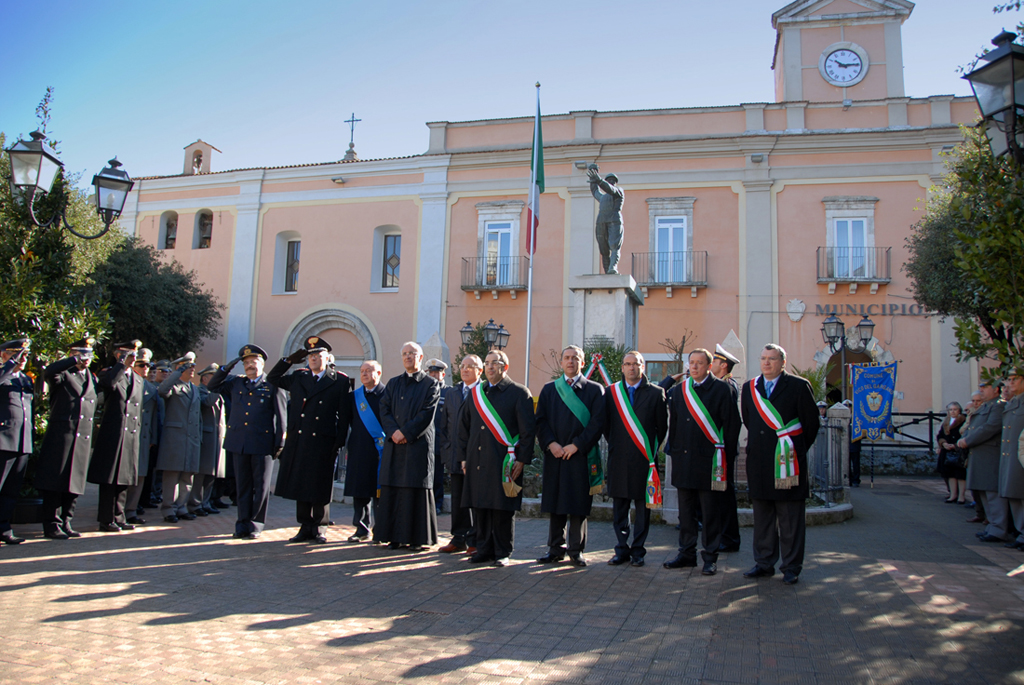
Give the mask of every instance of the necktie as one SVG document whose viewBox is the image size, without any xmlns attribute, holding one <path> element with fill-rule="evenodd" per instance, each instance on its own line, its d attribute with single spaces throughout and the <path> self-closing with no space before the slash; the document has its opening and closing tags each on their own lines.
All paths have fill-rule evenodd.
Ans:
<svg viewBox="0 0 1024 685">
<path fill-rule="evenodd" d="M 467 385 L 463 384 L 462 393 L 463 401 L 467 398 L 469 393 L 469 389 Z"/>
<path fill-rule="evenodd" d="M 632 386 L 628 386 L 628 390 L 630 405 L 634 405 L 634 398 L 635 390 L 636 388 Z"/>
<path fill-rule="evenodd" d="M 770 381 L 766 381 L 765 384 L 766 397 L 770 397 L 776 381 L 772 380 Z"/>
</svg>

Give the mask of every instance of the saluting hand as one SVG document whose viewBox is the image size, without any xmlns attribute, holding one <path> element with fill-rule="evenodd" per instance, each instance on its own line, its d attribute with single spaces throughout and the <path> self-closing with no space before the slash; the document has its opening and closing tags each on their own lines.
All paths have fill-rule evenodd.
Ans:
<svg viewBox="0 0 1024 685">
<path fill-rule="evenodd" d="M 305 361 L 308 356 L 308 352 L 304 349 L 299 349 L 291 354 L 286 360 L 291 364 L 297 364 Z"/>
</svg>

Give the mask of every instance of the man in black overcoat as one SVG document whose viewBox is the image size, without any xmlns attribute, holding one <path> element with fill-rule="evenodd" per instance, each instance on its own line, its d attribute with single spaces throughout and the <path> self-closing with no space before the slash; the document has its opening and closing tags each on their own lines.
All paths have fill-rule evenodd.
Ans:
<svg viewBox="0 0 1024 685">
<path fill-rule="evenodd" d="M 631 435 L 616 403 L 614 393 L 609 389 L 604 398 L 605 423 L 604 432 L 608 445 L 608 455 L 606 477 L 608 495 L 613 498 L 613 525 L 617 540 L 614 554 L 608 565 L 620 565 L 628 562 L 637 567 L 645 565 L 645 543 L 649 530 L 651 509 L 647 506 L 646 492 L 650 463 Z M 644 373 L 645 363 L 643 356 L 635 349 L 623 356 L 622 375 L 629 403 L 648 440 L 651 449 L 656 455 L 668 429 L 668 412 L 664 389 L 651 383 Z M 630 524 L 629 515 L 631 503 L 635 510 L 632 545 L 629 540 Z"/>
<path fill-rule="evenodd" d="M 449 441 L 444 415 L 444 407 L 448 396 L 452 388 L 444 383 L 448 366 L 443 360 L 432 358 L 425 363 L 428 375 L 440 384 L 440 392 L 438 404 L 435 410 L 434 419 L 435 438 L 434 443 L 434 491 L 435 509 L 438 516 L 443 513 L 444 491 L 444 481 L 445 461 L 442 452 Z"/>
<path fill-rule="evenodd" d="M 231 453 L 234 462 L 237 493 L 237 518 L 233 538 L 259 539 L 265 524 L 274 459 L 283 446 L 286 421 L 286 393 L 268 382 L 263 372 L 267 353 L 256 344 L 247 344 L 239 350 L 238 357 L 222 366 L 214 375 L 207 387 L 231 400 L 223 449 Z M 243 364 L 244 376 L 229 375 L 231 370 L 240 360 Z"/>
<path fill-rule="evenodd" d="M 134 528 L 134 524 L 127 523 L 125 508 L 128 487 L 137 482 L 141 430 L 142 424 L 143 379 L 133 372 L 133 367 L 141 341 L 133 340 L 116 344 L 116 363 L 98 375 L 98 387 L 103 396 L 104 411 L 96 438 L 87 478 L 88 482 L 100 485 L 97 515 L 100 531 L 117 532 Z"/>
<path fill-rule="evenodd" d="M 739 411 L 729 385 L 710 374 L 712 355 L 707 349 L 697 349 L 690 352 L 688 359 L 689 377 L 671 389 L 667 397 L 670 427 L 666 453 L 672 460 L 672 485 L 678 489 L 680 526 L 678 554 L 663 564 L 665 568 L 696 567 L 696 550 L 698 531 L 696 512 L 699 507 L 702 514 L 702 575 L 714 575 L 717 571 L 717 561 L 722 535 L 728 522 L 727 475 L 728 464 L 735 462 L 740 424 Z M 712 422 L 708 427 L 715 439 L 714 443 L 701 426 L 701 404 Z M 723 457 L 726 473 L 716 473 L 715 463 L 717 455 Z M 686 394 L 690 390 L 696 397 L 692 410 Z"/>
<path fill-rule="evenodd" d="M 348 394 L 342 405 L 339 429 L 340 436 L 348 435 L 344 495 L 353 499 L 353 524 L 355 531 L 347 540 L 352 543 L 369 541 L 375 526 L 377 499 L 378 473 L 384 441 L 383 431 L 377 436 L 372 435 L 361 414 L 361 409 L 369 411 L 380 426 L 380 402 L 384 392 L 384 385 L 379 382 L 382 374 L 381 365 L 375 360 L 364 361 L 360 368 L 361 389 Z M 366 407 L 358 406 L 360 395 Z"/>
<path fill-rule="evenodd" d="M 592 499 L 588 453 L 596 447 L 604 429 L 605 416 L 604 391 L 601 385 L 582 377 L 583 349 L 573 345 L 562 349 L 560 362 L 564 375 L 546 384 L 541 391 L 537 407 L 536 420 L 537 437 L 544 452 L 541 512 L 550 514 L 548 544 L 549 552 L 536 561 L 540 563 L 552 563 L 565 559 L 566 552 L 575 566 L 587 566 L 582 554 L 586 546 L 587 521 L 592 505 Z M 570 409 L 556 387 L 558 383 L 567 384 L 573 395 L 578 398 L 589 414 L 586 424 Z"/>
<path fill-rule="evenodd" d="M 157 385 L 147 379 L 152 360 L 152 351 L 146 348 L 140 348 L 133 369 L 137 376 L 142 380 L 143 388 L 141 433 L 140 438 L 138 476 L 136 483 L 128 488 L 125 510 L 128 524 L 139 525 L 147 523 L 141 516 L 144 510 L 140 505 L 148 482 L 147 477 L 150 469 L 151 461 L 155 461 L 160 437 L 160 421 L 162 402 Z"/>
<path fill-rule="evenodd" d="M 728 480 L 726 493 L 728 520 L 722 536 L 722 544 L 718 551 L 729 553 L 738 552 L 741 542 L 738 518 L 738 508 L 735 491 L 735 460 L 727 465 L 727 472 Z M 735 402 L 738 408 L 740 399 L 740 389 L 738 383 L 732 376 L 732 371 L 735 365 L 739 363 L 739 359 L 723 348 L 721 344 L 716 344 L 716 348 L 711 365 L 711 372 L 715 377 L 728 383 Z"/>
<path fill-rule="evenodd" d="M 379 516 L 374 533 L 376 540 L 389 543 L 391 550 L 405 545 L 417 552 L 437 543 L 437 524 L 433 490 L 434 468 L 434 416 L 440 395 L 440 384 L 420 368 L 423 360 L 423 350 L 416 342 L 407 342 L 401 349 L 404 373 L 389 380 L 380 404 L 381 422 L 386 438 L 381 462 L 379 484 L 381 493 L 378 510 Z"/>
<path fill-rule="evenodd" d="M 94 338 L 87 337 L 73 343 L 68 356 L 44 368 L 43 375 L 49 387 L 50 410 L 46 433 L 38 457 L 33 483 L 43 500 L 42 524 L 45 538 L 64 539 L 81 536 L 71 525 L 78 496 L 85 492 L 87 473 L 92 452 L 93 421 L 97 398 L 97 381 L 88 368 L 93 356 Z"/>
<path fill-rule="evenodd" d="M 810 385 L 805 379 L 785 372 L 786 359 L 784 349 L 770 342 L 762 351 L 760 357 L 761 375 L 742 386 L 741 414 L 748 433 L 746 470 L 754 517 L 754 535 L 753 546 L 755 566 L 743 575 L 752 578 L 773 576 L 775 563 L 781 559 L 780 567 L 786 584 L 795 584 L 802 569 L 805 544 L 805 501 L 809 494 L 806 453 L 816 438 L 820 426 L 819 415 Z M 784 426 L 796 419 L 800 424 L 799 432 L 791 437 L 798 463 L 798 474 L 792 486 L 777 482 L 776 450 L 779 440 L 776 430 L 763 418 L 752 392 L 756 392 L 776 409 Z"/>
<path fill-rule="evenodd" d="M 463 503 L 473 509 L 476 544 L 476 552 L 468 558 L 471 564 L 492 561 L 498 566 L 509 566 L 514 543 L 515 512 L 521 509 L 522 498 L 521 489 L 523 467 L 532 462 L 536 428 L 536 422 L 532 396 L 528 388 L 512 381 L 507 375 L 509 360 L 504 350 L 493 350 L 487 354 L 484 366 L 485 380 L 481 380 L 476 389 L 482 391 L 513 439 L 518 436 L 514 449 L 514 464 L 509 475 L 516 486 L 514 496 L 509 496 L 503 483 L 503 464 L 509 448 L 497 439 L 482 418 L 473 395 L 467 398 L 458 420 L 457 450 L 465 464 Z"/>
<path fill-rule="evenodd" d="M 326 543 L 326 532 L 330 520 L 329 509 L 333 497 L 334 477 L 338 451 L 344 442 L 344 435 L 339 430 L 339 414 L 350 389 L 348 376 L 328 365 L 327 358 L 332 349 L 328 342 L 317 336 L 311 336 L 303 342 L 303 348 L 278 362 L 266 377 L 270 383 L 290 393 L 287 432 L 275 492 L 278 496 L 296 501 L 296 519 L 300 526 L 299 531 L 288 542 Z M 305 360 L 309 366 L 289 375 L 284 375 L 291 366 Z"/>
<path fill-rule="evenodd" d="M 441 451 L 442 457 L 451 475 L 451 541 L 439 549 L 439 553 L 454 553 L 464 551 L 472 555 L 476 550 L 474 523 L 472 509 L 464 502 L 463 495 L 465 476 L 465 466 L 464 455 L 457 450 L 458 421 L 463 407 L 472 400 L 469 394 L 480 380 L 483 370 L 483 362 L 477 355 L 473 354 L 463 358 L 460 365 L 461 381 L 449 391 L 442 410 L 445 427 L 445 442 Z"/>
<path fill-rule="evenodd" d="M 25 541 L 12 533 L 10 521 L 18 498 L 29 456 L 33 451 L 33 403 L 34 389 L 32 381 L 23 371 L 29 356 L 30 341 L 25 337 L 0 344 L 0 445 L 0 542 L 7 544 L 18 544 Z"/>
</svg>

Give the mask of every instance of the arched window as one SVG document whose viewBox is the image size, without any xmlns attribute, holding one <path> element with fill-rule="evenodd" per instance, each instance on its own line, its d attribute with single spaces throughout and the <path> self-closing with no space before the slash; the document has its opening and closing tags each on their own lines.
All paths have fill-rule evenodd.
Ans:
<svg viewBox="0 0 1024 685">
<path fill-rule="evenodd" d="M 301 234 L 295 231 L 282 231 L 275 236 L 275 252 L 272 291 L 274 295 L 294 293 L 298 292 L 299 278 L 299 271 L 301 256 Z"/>
<path fill-rule="evenodd" d="M 208 210 L 203 210 L 196 214 L 195 227 L 193 241 L 193 249 L 205 249 L 210 248 L 212 236 L 213 216 L 212 211 Z"/>
<path fill-rule="evenodd" d="M 160 218 L 157 245 L 158 249 L 174 249 L 176 244 L 178 217 L 177 213 L 172 211 L 167 211 L 162 214 Z"/>
</svg>

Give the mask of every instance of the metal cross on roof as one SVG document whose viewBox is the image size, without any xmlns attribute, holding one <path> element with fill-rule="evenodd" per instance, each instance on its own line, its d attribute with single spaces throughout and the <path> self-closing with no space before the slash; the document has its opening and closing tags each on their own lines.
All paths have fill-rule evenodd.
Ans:
<svg viewBox="0 0 1024 685">
<path fill-rule="evenodd" d="M 356 122 L 361 122 L 361 119 L 356 119 L 353 111 L 350 119 L 343 122 L 350 124 L 350 147 L 354 145 L 354 126 Z"/>
</svg>

